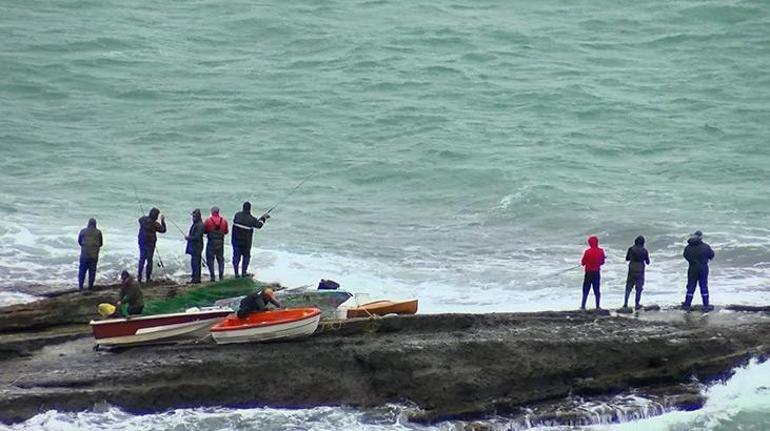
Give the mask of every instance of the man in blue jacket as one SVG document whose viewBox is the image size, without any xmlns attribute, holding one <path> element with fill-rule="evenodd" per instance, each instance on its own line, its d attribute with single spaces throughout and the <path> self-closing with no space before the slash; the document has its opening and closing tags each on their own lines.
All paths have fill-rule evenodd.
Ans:
<svg viewBox="0 0 770 431">
<path fill-rule="evenodd" d="M 714 252 L 708 244 L 702 241 L 703 235 L 701 231 L 696 231 L 688 240 L 688 245 L 684 248 L 683 256 L 689 263 L 688 271 L 687 290 L 685 300 L 682 305 L 684 309 L 689 310 L 692 302 L 696 286 L 699 285 L 703 304 L 703 311 L 709 311 L 713 309 L 709 302 L 708 280 L 709 268 L 708 264 L 715 256 Z"/>
<path fill-rule="evenodd" d="M 191 257 L 191 271 L 192 269 L 191 283 L 196 284 L 201 283 L 201 269 L 203 246 L 203 240 L 204 230 L 201 212 L 199 209 L 195 209 L 191 214 L 192 218 L 192 224 L 188 234 L 185 238 L 187 242 L 186 251 Z"/>
</svg>

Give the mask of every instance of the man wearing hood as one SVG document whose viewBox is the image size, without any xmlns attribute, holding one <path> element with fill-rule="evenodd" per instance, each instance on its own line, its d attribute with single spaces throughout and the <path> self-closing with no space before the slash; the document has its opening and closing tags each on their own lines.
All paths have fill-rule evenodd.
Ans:
<svg viewBox="0 0 770 431">
<path fill-rule="evenodd" d="M 684 248 L 683 256 L 689 264 L 688 270 L 687 291 L 685 299 L 682 305 L 684 309 L 689 309 L 692 302 L 697 283 L 700 287 L 704 311 L 709 311 L 714 308 L 709 304 L 708 280 L 709 268 L 708 264 L 715 256 L 714 252 L 708 244 L 702 241 L 703 235 L 701 231 L 696 231 L 688 240 L 688 245 Z"/>
<path fill-rule="evenodd" d="M 211 208 L 211 215 L 204 223 L 204 231 L 207 235 L 206 256 L 207 265 L 209 269 L 210 277 L 211 282 L 216 281 L 214 265 L 213 264 L 215 258 L 217 260 L 219 279 L 222 280 L 224 271 L 224 239 L 228 232 L 228 225 L 226 219 L 219 214 L 220 210 L 216 206 Z"/>
<path fill-rule="evenodd" d="M 191 214 L 192 218 L 192 224 L 188 234 L 185 238 L 187 242 L 186 251 L 187 254 L 191 255 L 191 267 L 192 271 L 191 282 L 195 284 L 201 283 L 201 259 L 203 248 L 203 242 L 204 228 L 201 213 L 199 209 L 195 209 Z"/>
<path fill-rule="evenodd" d="M 253 235 L 254 229 L 261 229 L 265 222 L 270 216 L 266 213 L 259 218 L 255 218 L 251 213 L 251 203 L 247 201 L 243 203 L 242 211 L 235 214 L 233 221 L 232 243 L 233 249 L 233 267 L 236 277 L 239 277 L 239 265 L 242 259 L 241 273 L 244 277 L 248 275 L 247 271 L 250 261 L 250 253 L 252 245 Z"/>
<path fill-rule="evenodd" d="M 143 270 L 146 263 L 146 274 L 145 283 L 150 284 L 153 267 L 153 258 L 156 247 L 157 237 L 157 233 L 166 233 L 166 227 L 165 220 L 158 208 L 152 208 L 147 216 L 143 216 L 138 220 L 139 226 L 138 241 L 140 254 L 139 259 L 137 280 L 141 284 Z M 157 221 L 160 215 L 160 222 Z"/>
<path fill-rule="evenodd" d="M 128 317 L 131 315 L 138 315 L 142 313 L 144 305 L 143 294 L 139 285 L 132 282 L 130 275 L 125 269 L 121 274 L 121 285 L 118 297 L 117 305 L 122 317 Z"/>
<path fill-rule="evenodd" d="M 603 249 L 598 247 L 599 241 L 597 236 L 592 236 L 588 238 L 589 248 L 586 249 L 582 258 L 581 265 L 585 267 L 585 272 L 583 286 L 581 306 L 581 310 L 585 310 L 588 294 L 593 287 L 595 299 L 596 309 L 600 309 L 600 268 L 605 262 L 605 254 Z"/>
<path fill-rule="evenodd" d="M 640 301 L 645 279 L 645 267 L 650 264 L 649 254 L 645 246 L 645 238 L 640 235 L 635 240 L 633 246 L 628 249 L 626 259 L 629 263 L 624 302 L 623 308 L 628 308 L 628 302 L 631 290 L 635 288 L 635 309 L 641 309 Z"/>
<path fill-rule="evenodd" d="M 92 218 L 88 221 L 87 227 L 80 231 L 78 237 L 78 243 L 81 248 L 79 263 L 78 279 L 79 289 L 83 290 L 86 272 L 88 272 L 88 290 L 94 289 L 93 288 L 100 249 L 103 245 L 102 233 L 97 227 L 96 219 Z"/>
</svg>

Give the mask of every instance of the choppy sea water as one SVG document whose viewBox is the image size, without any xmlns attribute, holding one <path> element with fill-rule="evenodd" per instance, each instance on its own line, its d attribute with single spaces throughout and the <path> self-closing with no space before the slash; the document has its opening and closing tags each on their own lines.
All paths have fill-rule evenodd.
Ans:
<svg viewBox="0 0 770 431">
<path fill-rule="evenodd" d="M 314 430 L 318 431 L 349 430 L 422 430 L 459 431 L 483 424 L 489 429 L 501 431 L 518 431 L 522 430 L 555 431 L 579 430 L 590 431 L 688 431 L 692 430 L 715 431 L 764 431 L 770 426 L 767 412 L 770 408 L 770 363 L 754 364 L 738 369 L 729 381 L 716 384 L 704 390 L 708 400 L 702 409 L 690 412 L 661 411 L 642 398 L 626 397 L 621 405 L 609 406 L 586 402 L 581 407 L 584 417 L 591 420 L 595 425 L 551 425 L 534 422 L 525 417 L 513 418 L 498 417 L 476 422 L 449 421 L 432 426 L 419 425 L 408 421 L 405 407 L 388 406 L 373 410 L 364 411 L 345 408 L 321 407 L 302 410 L 291 410 L 264 408 L 238 410 L 215 408 L 173 410 L 165 413 L 139 416 L 129 414 L 113 407 L 103 406 L 95 411 L 76 413 L 63 413 L 52 411 L 39 415 L 21 424 L 0 428 L 8 431 L 31 430 L 141 430 L 150 429 L 183 431 L 194 430 L 270 430 Z"/>
<path fill-rule="evenodd" d="M 0 291 L 0 305 L 31 300 L 36 286 L 74 285 L 77 256 L 76 234 L 94 216 L 104 233 L 99 282 L 114 280 L 121 269 L 135 267 L 138 209 L 156 206 L 185 231 L 190 209 L 218 205 L 229 219 L 248 198 L 258 212 L 280 202 L 267 226 L 256 234 L 253 269 L 259 278 L 296 286 L 331 277 L 364 297 L 419 297 L 421 312 L 464 311 L 480 312 L 576 308 L 580 272 L 564 270 L 578 263 L 587 235 L 598 234 L 609 256 L 604 272 L 604 306 L 620 306 L 625 276 L 624 252 L 638 234 L 646 235 L 652 259 L 644 302 L 666 304 L 682 300 L 685 264 L 680 255 L 688 234 L 699 228 L 718 253 L 712 267 L 712 300 L 717 303 L 769 303 L 770 223 L 765 192 L 770 184 L 770 9 L 763 1 L 520 1 L 375 1 L 217 2 L 206 0 L 167 2 L 0 0 Z M 171 223 L 157 249 L 166 266 L 155 275 L 184 278 L 187 272 L 182 236 Z M 288 190 L 308 174 L 316 175 L 287 199 Z"/>
</svg>

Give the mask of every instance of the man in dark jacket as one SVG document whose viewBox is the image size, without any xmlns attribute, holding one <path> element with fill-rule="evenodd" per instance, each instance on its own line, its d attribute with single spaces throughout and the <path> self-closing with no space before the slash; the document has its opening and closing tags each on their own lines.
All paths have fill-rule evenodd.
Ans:
<svg viewBox="0 0 770 431">
<path fill-rule="evenodd" d="M 241 300 L 237 314 L 238 318 L 243 319 L 252 313 L 267 310 L 267 305 L 270 304 L 278 308 L 282 308 L 282 306 L 275 298 L 274 292 L 271 288 L 267 288 L 259 292 L 252 293 Z"/>
<path fill-rule="evenodd" d="M 242 259 L 241 273 L 244 277 L 248 275 L 247 271 L 250 261 L 250 253 L 252 245 L 253 235 L 254 229 L 261 229 L 264 224 L 269 217 L 269 214 L 264 214 L 259 218 L 255 218 L 251 213 L 251 206 L 250 202 L 244 202 L 241 212 L 236 213 L 233 219 L 232 243 L 233 249 L 233 266 L 236 277 L 239 277 L 239 265 Z"/>
<path fill-rule="evenodd" d="M 228 224 L 225 218 L 220 216 L 218 207 L 212 207 L 211 211 L 211 215 L 204 223 L 204 231 L 207 235 L 206 254 L 206 258 L 212 283 L 215 281 L 214 259 L 216 259 L 218 266 L 219 279 L 222 280 L 224 271 L 224 239 L 228 232 Z"/>
<path fill-rule="evenodd" d="M 645 281 L 645 267 L 650 264 L 649 254 L 645 246 L 645 238 L 640 235 L 635 239 L 634 246 L 630 247 L 627 252 L 626 259 L 629 263 L 624 302 L 623 308 L 628 308 L 628 301 L 632 289 L 636 288 L 635 297 L 635 309 L 641 309 L 640 301 Z"/>
<path fill-rule="evenodd" d="M 166 226 L 164 217 L 160 215 L 160 222 L 158 222 L 160 211 L 156 208 L 152 208 L 147 216 L 142 216 L 138 221 L 140 227 L 138 235 L 139 253 L 138 274 L 137 278 L 139 283 L 141 283 L 143 270 L 146 263 L 146 283 L 150 284 L 153 267 L 153 258 L 156 247 L 157 237 L 157 233 L 166 233 Z"/>
<path fill-rule="evenodd" d="M 137 315 L 142 313 L 144 304 L 143 299 L 143 294 L 139 285 L 132 282 L 129 272 L 124 270 L 121 274 L 121 286 L 117 303 L 120 313 L 123 317 L 127 317 L 131 315 Z"/>
<path fill-rule="evenodd" d="M 714 308 L 709 303 L 708 279 L 709 269 L 709 261 L 713 259 L 715 255 L 710 246 L 702 240 L 703 235 L 701 231 L 696 231 L 688 240 L 688 245 L 684 248 L 683 257 L 689 262 L 688 272 L 687 291 L 685 299 L 682 305 L 684 309 L 689 309 L 693 299 L 695 289 L 697 283 L 699 285 L 703 304 L 703 310 L 708 311 Z"/>
<path fill-rule="evenodd" d="M 91 290 L 93 288 L 100 248 L 103 246 L 102 232 L 97 228 L 96 220 L 93 218 L 89 219 L 87 227 L 80 231 L 78 237 L 78 243 L 81 248 L 79 263 L 78 282 L 80 291 L 83 289 L 86 272 L 88 272 L 88 289 Z"/>
<path fill-rule="evenodd" d="M 192 271 L 191 282 L 195 284 L 201 283 L 201 268 L 203 245 L 203 239 L 204 231 L 201 213 L 199 209 L 196 209 L 191 213 L 192 217 L 192 224 L 190 228 L 189 233 L 185 238 L 187 242 L 186 251 L 187 254 L 191 255 L 191 265 Z"/>
</svg>

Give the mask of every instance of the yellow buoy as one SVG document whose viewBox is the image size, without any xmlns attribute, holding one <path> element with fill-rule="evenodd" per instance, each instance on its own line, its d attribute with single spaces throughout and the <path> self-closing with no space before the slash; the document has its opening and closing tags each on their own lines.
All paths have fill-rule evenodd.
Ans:
<svg viewBox="0 0 770 431">
<path fill-rule="evenodd" d="M 98 313 L 104 318 L 108 317 L 114 314 L 116 310 L 115 306 L 109 303 L 102 303 L 98 305 Z"/>
</svg>

